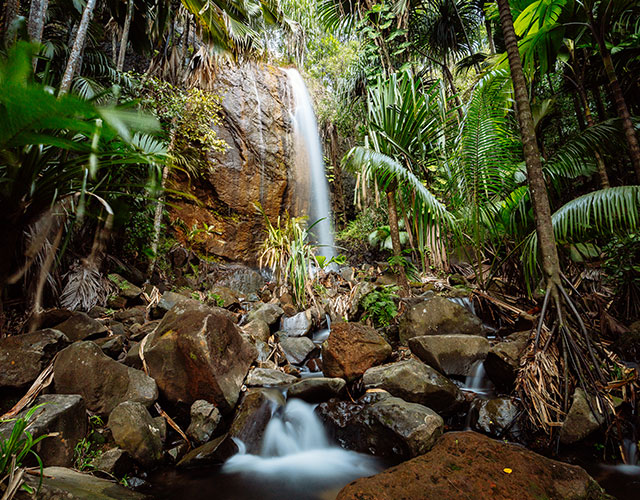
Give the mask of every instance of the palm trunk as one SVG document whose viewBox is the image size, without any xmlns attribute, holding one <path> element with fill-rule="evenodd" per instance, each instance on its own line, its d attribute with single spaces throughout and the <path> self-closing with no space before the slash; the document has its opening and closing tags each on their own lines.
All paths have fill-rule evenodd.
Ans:
<svg viewBox="0 0 640 500">
<path fill-rule="evenodd" d="M 598 29 L 591 9 L 587 8 L 587 13 L 591 30 L 597 43 L 603 63 L 609 82 L 609 87 L 612 93 L 618 115 L 620 117 L 629 149 L 629 154 L 638 183 L 640 183 L 640 147 L 626 102 L 615 71 L 610 52 L 606 45 L 604 38 Z"/>
<path fill-rule="evenodd" d="M 399 231 L 397 205 L 396 207 L 395 189 L 387 190 L 388 212 L 390 232 L 394 256 L 399 260 L 402 256 L 402 252 Z M 411 295 L 404 267 L 401 263 L 397 263 L 394 267 L 394 271 L 396 272 L 398 285 L 400 289 L 400 295 L 404 297 Z"/>
<path fill-rule="evenodd" d="M 133 15 L 134 4 L 133 0 L 128 0 L 128 4 L 126 16 L 121 39 L 119 56 L 117 63 L 117 70 L 121 72 L 123 70 L 126 51 L 128 44 L 128 40 L 131 23 Z"/>
<path fill-rule="evenodd" d="M 551 216 L 551 210 L 545 184 L 539 152 L 536 139 L 534 124 L 529 101 L 526 82 L 523 71 L 510 8 L 508 0 L 498 0 L 499 12 L 510 66 L 515 98 L 517 106 L 517 116 L 523 142 L 524 155 L 531 198 L 533 203 L 538 241 L 542 257 L 542 265 L 548 287 L 555 288 L 555 285 L 560 285 L 560 267 Z"/>
<path fill-rule="evenodd" d="M 602 99 L 599 86 L 598 85 L 594 85 L 591 90 L 596 106 L 597 114 L 598 112 L 599 121 L 603 121 L 607 119 L 607 115 Z"/>
<path fill-rule="evenodd" d="M 594 155 L 596 159 L 598 172 L 602 188 L 605 189 L 610 187 L 610 183 L 604 162 L 598 151 L 594 151 Z M 586 92 L 583 86 L 579 86 L 578 90 L 584 111 L 585 118 L 587 123 L 587 127 L 593 127 L 595 124 L 589 105 Z"/>
<path fill-rule="evenodd" d="M 75 69 L 81 57 L 85 42 L 89 24 L 96 4 L 96 0 L 88 0 L 82 16 L 66 67 L 59 90 L 59 96 L 69 92 L 73 78 Z"/>
</svg>

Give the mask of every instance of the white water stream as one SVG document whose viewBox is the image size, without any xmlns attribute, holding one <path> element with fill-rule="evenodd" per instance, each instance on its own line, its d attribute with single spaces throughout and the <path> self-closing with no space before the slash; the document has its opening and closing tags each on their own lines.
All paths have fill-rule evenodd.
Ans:
<svg viewBox="0 0 640 500">
<path fill-rule="evenodd" d="M 328 183 L 326 177 L 322 149 L 318 132 L 317 123 L 313 108 L 311 99 L 300 73 L 295 69 L 286 69 L 295 102 L 294 123 L 295 132 L 301 135 L 303 140 L 298 143 L 305 151 L 296 151 L 297 161 L 305 161 L 309 171 L 310 189 L 309 222 L 312 224 L 319 220 L 312 229 L 319 245 L 318 254 L 330 258 L 336 256 L 332 226 L 332 219 Z"/>
<path fill-rule="evenodd" d="M 330 443 L 322 424 L 314 412 L 314 406 L 297 399 L 291 399 L 282 410 L 274 415 L 267 426 L 260 455 L 247 454 L 244 444 L 240 441 L 235 441 L 241 451 L 226 462 L 222 469 L 224 473 L 240 473 L 250 476 L 257 476 L 289 482 L 316 484 L 326 482 L 328 487 L 334 484 L 344 484 L 351 480 L 379 472 L 380 468 L 377 461 L 372 457 L 343 449 Z"/>
</svg>

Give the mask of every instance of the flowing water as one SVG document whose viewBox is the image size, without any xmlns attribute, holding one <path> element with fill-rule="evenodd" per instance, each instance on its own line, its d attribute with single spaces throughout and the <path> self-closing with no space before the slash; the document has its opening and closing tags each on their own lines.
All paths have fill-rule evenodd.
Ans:
<svg viewBox="0 0 640 500">
<path fill-rule="evenodd" d="M 319 419 L 314 412 L 314 406 L 297 399 L 291 399 L 284 406 L 274 407 L 275 411 L 266 429 L 259 455 L 247 454 L 245 444 L 235 439 L 240 451 L 221 466 L 186 470 L 168 469 L 150 479 L 155 486 L 151 496 L 157 500 L 183 498 L 191 500 L 256 500 L 328 500 L 334 498 L 340 489 L 353 480 L 378 473 L 384 468 L 382 462 L 371 456 L 345 450 L 330 441 Z"/>
<path fill-rule="evenodd" d="M 318 132 L 317 123 L 313 109 L 312 102 L 303 79 L 297 69 L 286 69 L 295 102 L 294 123 L 295 132 L 301 135 L 302 141 L 298 141 L 298 147 L 305 150 L 296 152 L 297 161 L 304 161 L 308 167 L 310 186 L 309 192 L 310 196 L 309 217 L 311 225 L 317 221 L 312 230 L 320 246 L 317 253 L 324 256 L 328 259 L 335 256 L 335 249 L 332 226 L 332 219 L 328 185 L 326 177 L 322 149 Z"/>
</svg>

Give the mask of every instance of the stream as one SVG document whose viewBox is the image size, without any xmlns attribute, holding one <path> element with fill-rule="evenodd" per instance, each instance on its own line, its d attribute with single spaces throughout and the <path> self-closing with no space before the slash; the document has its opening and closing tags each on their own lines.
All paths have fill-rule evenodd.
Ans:
<svg viewBox="0 0 640 500">
<path fill-rule="evenodd" d="M 315 406 L 297 399 L 291 399 L 283 406 L 277 407 L 266 429 L 259 455 L 246 454 L 244 442 L 234 439 L 240 451 L 221 466 L 184 470 L 169 469 L 156 472 L 149 480 L 153 486 L 152 498 L 163 499 L 188 498 L 192 500 L 205 499 L 254 500 L 278 500 L 285 498 L 300 500 L 322 500 L 334 498 L 342 487 L 357 478 L 376 474 L 386 467 L 382 461 L 371 456 L 346 450 L 331 442 L 320 420 L 314 413 Z"/>
</svg>

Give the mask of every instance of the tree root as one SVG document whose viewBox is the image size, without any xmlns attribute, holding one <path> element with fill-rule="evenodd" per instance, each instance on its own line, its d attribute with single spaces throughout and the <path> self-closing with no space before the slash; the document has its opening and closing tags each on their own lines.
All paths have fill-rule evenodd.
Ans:
<svg viewBox="0 0 640 500">
<path fill-rule="evenodd" d="M 576 387 L 581 387 L 587 396 L 587 402 L 594 415 L 603 415 L 608 427 L 614 411 L 613 396 L 624 397 L 626 384 L 638 384 L 638 373 L 623 366 L 615 354 L 608 351 L 598 337 L 596 330 L 587 328 L 579 307 L 561 282 L 550 282 L 546 291 L 539 319 L 531 340 L 521 359 L 520 368 L 516 382 L 516 390 L 521 400 L 528 420 L 534 427 L 543 429 L 551 438 L 560 436 L 553 430 L 561 427 L 570 407 L 570 400 Z M 570 291 L 577 294 L 571 285 Z"/>
</svg>

